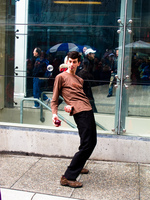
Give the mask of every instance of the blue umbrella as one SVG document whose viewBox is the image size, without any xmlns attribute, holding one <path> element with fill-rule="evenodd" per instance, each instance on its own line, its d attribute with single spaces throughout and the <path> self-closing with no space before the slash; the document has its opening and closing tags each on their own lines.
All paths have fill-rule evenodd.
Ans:
<svg viewBox="0 0 150 200">
<path fill-rule="evenodd" d="M 70 51 L 74 51 L 81 52 L 83 53 L 83 49 L 84 47 L 88 48 L 92 48 L 90 46 L 84 45 L 76 45 L 76 47 L 71 48 Z"/>
<path fill-rule="evenodd" d="M 49 49 L 49 52 L 52 53 L 56 52 L 61 51 L 69 52 L 69 50 L 75 47 L 76 47 L 78 46 L 73 43 L 60 43 L 54 46 Z"/>
</svg>

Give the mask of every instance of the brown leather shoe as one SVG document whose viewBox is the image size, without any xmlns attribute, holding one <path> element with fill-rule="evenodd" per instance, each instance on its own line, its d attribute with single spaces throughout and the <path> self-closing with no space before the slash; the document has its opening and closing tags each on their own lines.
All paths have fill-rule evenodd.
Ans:
<svg viewBox="0 0 150 200">
<path fill-rule="evenodd" d="M 61 185 L 64 186 L 68 186 L 74 188 L 79 188 L 83 186 L 84 185 L 80 182 L 76 181 L 72 181 L 67 179 L 63 176 L 62 175 L 60 182 Z"/>
<path fill-rule="evenodd" d="M 89 170 L 85 168 L 83 168 L 80 173 L 83 174 L 88 174 L 89 172 Z"/>
</svg>

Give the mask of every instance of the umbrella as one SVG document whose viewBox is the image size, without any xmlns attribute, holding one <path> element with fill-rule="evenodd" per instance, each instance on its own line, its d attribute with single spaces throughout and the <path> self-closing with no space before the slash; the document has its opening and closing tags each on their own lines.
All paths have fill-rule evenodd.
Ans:
<svg viewBox="0 0 150 200">
<path fill-rule="evenodd" d="M 73 43 L 60 43 L 54 46 L 49 49 L 49 52 L 52 53 L 56 52 L 61 51 L 69 52 L 69 50 L 75 47 L 78 47 Z"/>
<path fill-rule="evenodd" d="M 83 52 L 83 48 L 85 47 L 90 48 L 90 46 L 80 45 L 76 45 L 76 47 L 71 48 L 70 51 L 74 51 Z"/>
<path fill-rule="evenodd" d="M 130 44 L 125 45 L 125 47 L 134 48 L 142 48 L 142 49 L 146 48 L 150 48 L 150 43 L 148 43 L 140 40 L 132 43 L 128 43 Z"/>
<path fill-rule="evenodd" d="M 127 48 L 141 49 L 150 49 L 150 43 L 148 43 L 140 40 L 132 43 L 130 43 L 124 46 Z M 119 47 L 115 49 L 122 49 L 122 46 Z"/>
<path fill-rule="evenodd" d="M 73 51 L 82 52 L 83 54 L 83 49 L 84 47 L 88 48 L 92 48 L 90 46 L 84 45 L 77 45 L 77 46 L 70 49 L 69 51 Z"/>
</svg>

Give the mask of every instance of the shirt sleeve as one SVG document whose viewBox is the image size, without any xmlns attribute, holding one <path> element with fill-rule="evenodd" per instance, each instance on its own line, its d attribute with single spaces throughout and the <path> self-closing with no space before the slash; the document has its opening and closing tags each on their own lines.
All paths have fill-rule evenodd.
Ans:
<svg viewBox="0 0 150 200">
<path fill-rule="evenodd" d="M 53 89 L 53 95 L 51 103 L 52 114 L 57 114 L 58 108 L 58 99 L 61 92 L 62 84 L 62 77 L 60 76 L 56 76 Z"/>
</svg>

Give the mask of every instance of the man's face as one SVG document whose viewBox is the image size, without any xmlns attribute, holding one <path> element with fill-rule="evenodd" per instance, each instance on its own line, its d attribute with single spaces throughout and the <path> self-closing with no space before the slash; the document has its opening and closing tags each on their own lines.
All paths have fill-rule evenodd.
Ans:
<svg viewBox="0 0 150 200">
<path fill-rule="evenodd" d="M 87 49 L 87 47 L 85 47 L 83 48 L 83 52 L 84 54 Z"/>
<path fill-rule="evenodd" d="M 34 49 L 33 54 L 33 56 L 38 57 L 38 51 L 37 53 L 36 49 Z"/>
<path fill-rule="evenodd" d="M 89 53 L 88 56 L 89 59 L 92 60 L 95 58 L 95 54 L 93 53 Z"/>
<path fill-rule="evenodd" d="M 69 72 L 74 73 L 75 73 L 77 68 L 80 64 L 80 62 L 78 62 L 78 58 L 75 59 L 69 58 L 67 61 L 68 68 Z"/>
</svg>

